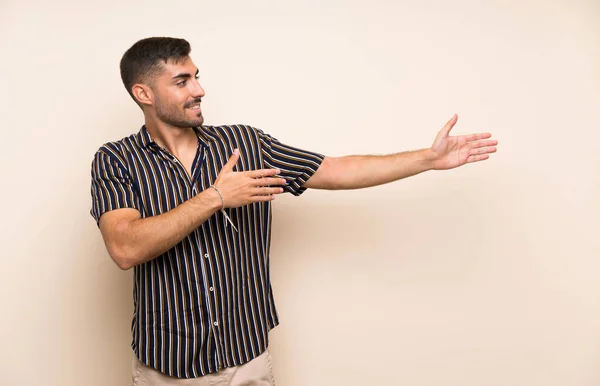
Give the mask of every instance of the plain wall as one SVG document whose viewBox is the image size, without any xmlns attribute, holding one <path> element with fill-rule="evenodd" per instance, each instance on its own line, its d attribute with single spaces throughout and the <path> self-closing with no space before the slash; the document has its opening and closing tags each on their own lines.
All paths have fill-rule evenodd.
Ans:
<svg viewBox="0 0 600 386">
<path fill-rule="evenodd" d="M 499 151 L 488 161 L 449 171 L 431 172 L 377 188 L 343 192 L 309 191 L 299 198 L 279 196 L 274 205 L 272 277 L 281 323 L 270 335 L 277 385 L 544 386 L 590 386 L 600 384 L 600 197 L 600 4 L 597 0 L 495 1 L 199 1 L 1 1 L 0 6 L 0 83 L 2 238 L 0 345 L 0 385 L 97 386 L 130 384 L 132 272 L 119 270 L 106 253 L 99 231 L 90 215 L 90 162 L 99 145 L 137 132 L 144 118 L 121 84 L 118 65 L 122 53 L 137 40 L 149 36 L 174 36 L 188 38 L 206 92 L 202 106 L 207 124 L 249 123 L 290 144 L 330 155 L 391 153 L 430 146 L 439 128 L 456 112 L 460 118 L 453 134 L 489 131 L 500 141 Z"/>
</svg>

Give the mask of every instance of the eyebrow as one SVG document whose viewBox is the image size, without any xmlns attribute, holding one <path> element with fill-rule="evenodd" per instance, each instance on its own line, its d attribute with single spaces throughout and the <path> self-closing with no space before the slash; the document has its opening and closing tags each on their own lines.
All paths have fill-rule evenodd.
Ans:
<svg viewBox="0 0 600 386">
<path fill-rule="evenodd" d="M 178 74 L 172 78 L 173 80 L 180 79 L 188 79 L 192 77 L 190 73 L 182 73 Z M 199 69 L 197 69 L 195 75 L 197 76 L 199 72 Z"/>
</svg>

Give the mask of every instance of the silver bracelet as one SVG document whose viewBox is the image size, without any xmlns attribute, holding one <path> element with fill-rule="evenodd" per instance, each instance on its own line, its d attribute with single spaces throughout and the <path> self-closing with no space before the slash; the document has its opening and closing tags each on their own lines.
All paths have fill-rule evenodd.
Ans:
<svg viewBox="0 0 600 386">
<path fill-rule="evenodd" d="M 210 188 L 213 188 L 218 194 L 220 198 L 222 203 L 222 208 L 220 209 L 224 209 L 225 205 L 224 199 L 220 191 L 216 186 L 212 185 L 211 184 Z"/>
<path fill-rule="evenodd" d="M 227 222 L 229 222 L 235 231 L 238 232 L 237 228 L 235 226 L 232 221 L 229 217 L 224 209 L 225 209 L 225 202 L 223 197 L 220 191 L 216 186 L 212 185 L 209 187 L 212 188 L 218 193 L 222 203 L 222 206 L 220 210 L 226 219 L 225 226 L 227 226 Z"/>
</svg>

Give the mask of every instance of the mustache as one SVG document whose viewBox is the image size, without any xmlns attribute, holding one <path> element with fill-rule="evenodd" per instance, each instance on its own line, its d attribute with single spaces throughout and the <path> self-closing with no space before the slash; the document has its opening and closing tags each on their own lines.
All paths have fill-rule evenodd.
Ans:
<svg viewBox="0 0 600 386">
<path fill-rule="evenodd" d="M 186 108 L 192 107 L 191 106 L 201 102 L 201 98 L 197 98 L 192 101 L 188 102 L 183 106 Z"/>
</svg>

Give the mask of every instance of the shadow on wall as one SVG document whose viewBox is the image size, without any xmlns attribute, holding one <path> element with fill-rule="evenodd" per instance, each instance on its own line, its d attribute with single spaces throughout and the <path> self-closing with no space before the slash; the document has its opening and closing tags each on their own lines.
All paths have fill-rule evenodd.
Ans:
<svg viewBox="0 0 600 386">
<path fill-rule="evenodd" d="M 48 328 L 58 335 L 54 343 L 60 342 L 60 347 L 55 347 L 50 351 L 54 357 L 48 363 L 56 362 L 61 367 L 59 384 L 80 384 L 83 378 L 88 385 L 121 385 L 131 379 L 131 337 L 130 328 L 132 312 L 132 271 L 121 271 L 107 253 L 100 231 L 90 214 L 89 177 L 89 163 L 73 167 L 73 174 L 65 175 L 65 181 L 56 181 L 54 212 L 47 216 L 54 221 L 46 225 L 55 229 L 46 233 L 52 240 L 38 240 L 39 245 L 47 245 L 51 251 L 47 254 L 61 257 L 46 267 L 45 277 L 53 284 L 49 289 L 53 293 L 46 296 L 57 297 L 51 300 L 52 307 L 60 306 L 52 310 L 50 323 L 55 323 L 56 329 Z M 63 213 L 77 213 L 76 217 L 66 217 Z M 91 162 L 94 150 L 86 158 Z"/>
<path fill-rule="evenodd" d="M 133 270 L 121 271 L 107 253 L 100 233 L 93 219 L 88 218 L 85 226 L 80 227 L 77 233 L 73 235 L 73 240 L 80 240 L 73 254 L 80 263 L 76 264 L 62 283 L 65 292 L 70 298 L 64 306 L 74 307 L 76 311 L 61 313 L 71 317 L 62 324 L 65 328 L 64 334 L 72 343 L 64 346 L 72 348 L 69 354 L 78 357 L 88 357 L 89 361 L 67 360 L 66 363 L 86 363 L 88 367 L 68 369 L 70 373 L 75 375 L 74 379 L 93 379 L 96 384 L 124 384 L 124 380 L 130 379 L 131 357 L 131 337 L 130 328 L 133 308 L 132 293 L 132 280 Z"/>
</svg>

